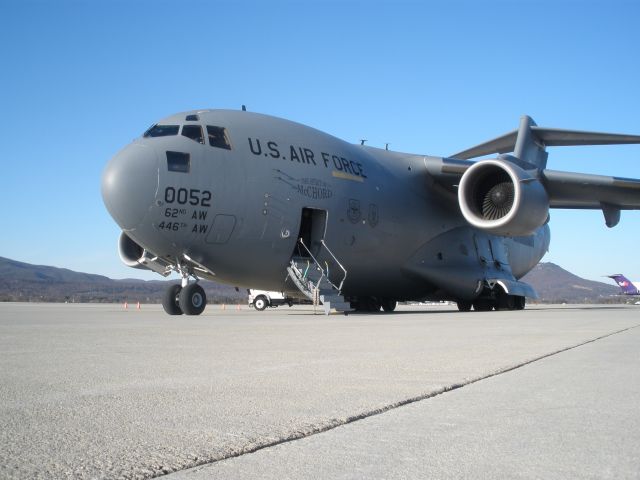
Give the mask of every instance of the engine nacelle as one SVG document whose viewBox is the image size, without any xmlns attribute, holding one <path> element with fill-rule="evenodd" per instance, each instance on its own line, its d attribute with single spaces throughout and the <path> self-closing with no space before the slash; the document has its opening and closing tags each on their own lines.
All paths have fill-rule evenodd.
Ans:
<svg viewBox="0 0 640 480">
<path fill-rule="evenodd" d="M 120 257 L 123 263 L 130 267 L 140 269 L 146 269 L 154 271 L 164 276 L 171 274 L 171 265 L 164 260 L 150 253 L 132 239 L 123 231 L 119 238 L 118 248 Z"/>
<path fill-rule="evenodd" d="M 533 234 L 536 229 L 543 225 L 548 220 L 549 200 L 546 190 L 539 180 L 515 164 L 499 160 L 484 160 L 474 164 L 464 173 L 459 183 L 458 198 L 461 211 L 464 217 L 471 225 L 493 234 L 504 236 L 524 236 Z"/>
</svg>

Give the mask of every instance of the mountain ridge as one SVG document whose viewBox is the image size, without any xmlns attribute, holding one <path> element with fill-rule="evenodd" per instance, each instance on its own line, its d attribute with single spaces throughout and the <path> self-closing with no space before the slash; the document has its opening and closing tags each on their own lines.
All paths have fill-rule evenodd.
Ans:
<svg viewBox="0 0 640 480">
<path fill-rule="evenodd" d="M 179 282 L 179 280 L 151 280 L 129 279 L 117 280 L 101 275 L 73 271 L 68 269 L 43 265 L 35 265 L 6 258 L 0 256 L 0 301 L 55 302 L 121 303 L 125 301 L 147 303 L 160 303 L 168 285 Z M 204 280 L 200 282 L 205 290 L 209 303 L 242 303 L 246 301 L 246 294 L 244 290 L 236 291 L 235 287 Z"/>
<path fill-rule="evenodd" d="M 610 284 L 584 279 L 551 262 L 541 262 L 525 275 L 521 280 L 532 285 L 540 296 L 540 302 L 545 303 L 625 303 L 627 298 L 619 295 L 620 289 L 616 286 Z"/>
<path fill-rule="evenodd" d="M 124 302 L 160 303 L 168 285 L 179 280 L 166 280 L 114 279 L 101 275 L 74 271 L 69 269 L 43 265 L 35 265 L 6 258 L 0 256 L 0 301 L 55 302 L 80 302 L 113 303 Z M 520 280 L 532 285 L 540 296 L 539 303 L 626 303 L 630 298 L 619 295 L 619 288 L 609 284 L 583 279 L 553 263 L 545 262 L 539 264 Z M 209 303 L 245 303 L 247 294 L 243 288 L 236 292 L 235 287 L 209 281 L 201 281 L 201 285 L 205 288 Z"/>
</svg>

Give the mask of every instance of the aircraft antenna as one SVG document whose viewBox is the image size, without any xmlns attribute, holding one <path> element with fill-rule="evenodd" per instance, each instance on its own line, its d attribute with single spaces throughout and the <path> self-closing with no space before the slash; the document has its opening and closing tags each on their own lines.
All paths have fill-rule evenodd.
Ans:
<svg viewBox="0 0 640 480">
<path fill-rule="evenodd" d="M 361 147 L 363 145 L 364 145 L 367 140 L 368 139 L 360 139 L 361 144 L 360 142 Z"/>
<path fill-rule="evenodd" d="M 242 107 L 242 111 L 246 111 L 246 105 L 243 104 Z"/>
</svg>

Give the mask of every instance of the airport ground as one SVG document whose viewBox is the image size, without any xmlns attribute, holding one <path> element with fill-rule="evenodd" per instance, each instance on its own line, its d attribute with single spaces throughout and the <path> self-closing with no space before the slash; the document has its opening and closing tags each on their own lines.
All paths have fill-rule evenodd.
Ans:
<svg viewBox="0 0 640 480">
<path fill-rule="evenodd" d="M 534 306 L 521 312 L 458 312 L 451 306 L 402 307 L 396 314 L 315 316 L 310 306 L 261 311 L 210 306 L 201 317 L 166 317 L 159 306 L 123 309 L 121 305 L 81 305 L 0 303 L 0 478 L 148 478 L 165 476 L 170 479 L 332 478 L 639 478 L 640 466 L 640 306 Z"/>
</svg>

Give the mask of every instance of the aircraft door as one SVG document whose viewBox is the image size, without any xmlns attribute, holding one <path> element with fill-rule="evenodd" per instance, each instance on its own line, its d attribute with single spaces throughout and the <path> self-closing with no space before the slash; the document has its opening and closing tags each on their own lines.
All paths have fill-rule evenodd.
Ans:
<svg viewBox="0 0 640 480">
<path fill-rule="evenodd" d="M 317 256 L 320 251 L 321 246 L 321 242 L 324 238 L 326 230 L 327 216 L 327 210 L 308 208 L 302 208 L 300 228 L 298 237 L 310 251 L 313 256 Z M 309 252 L 297 242 L 294 255 L 304 257 L 310 257 Z"/>
</svg>

